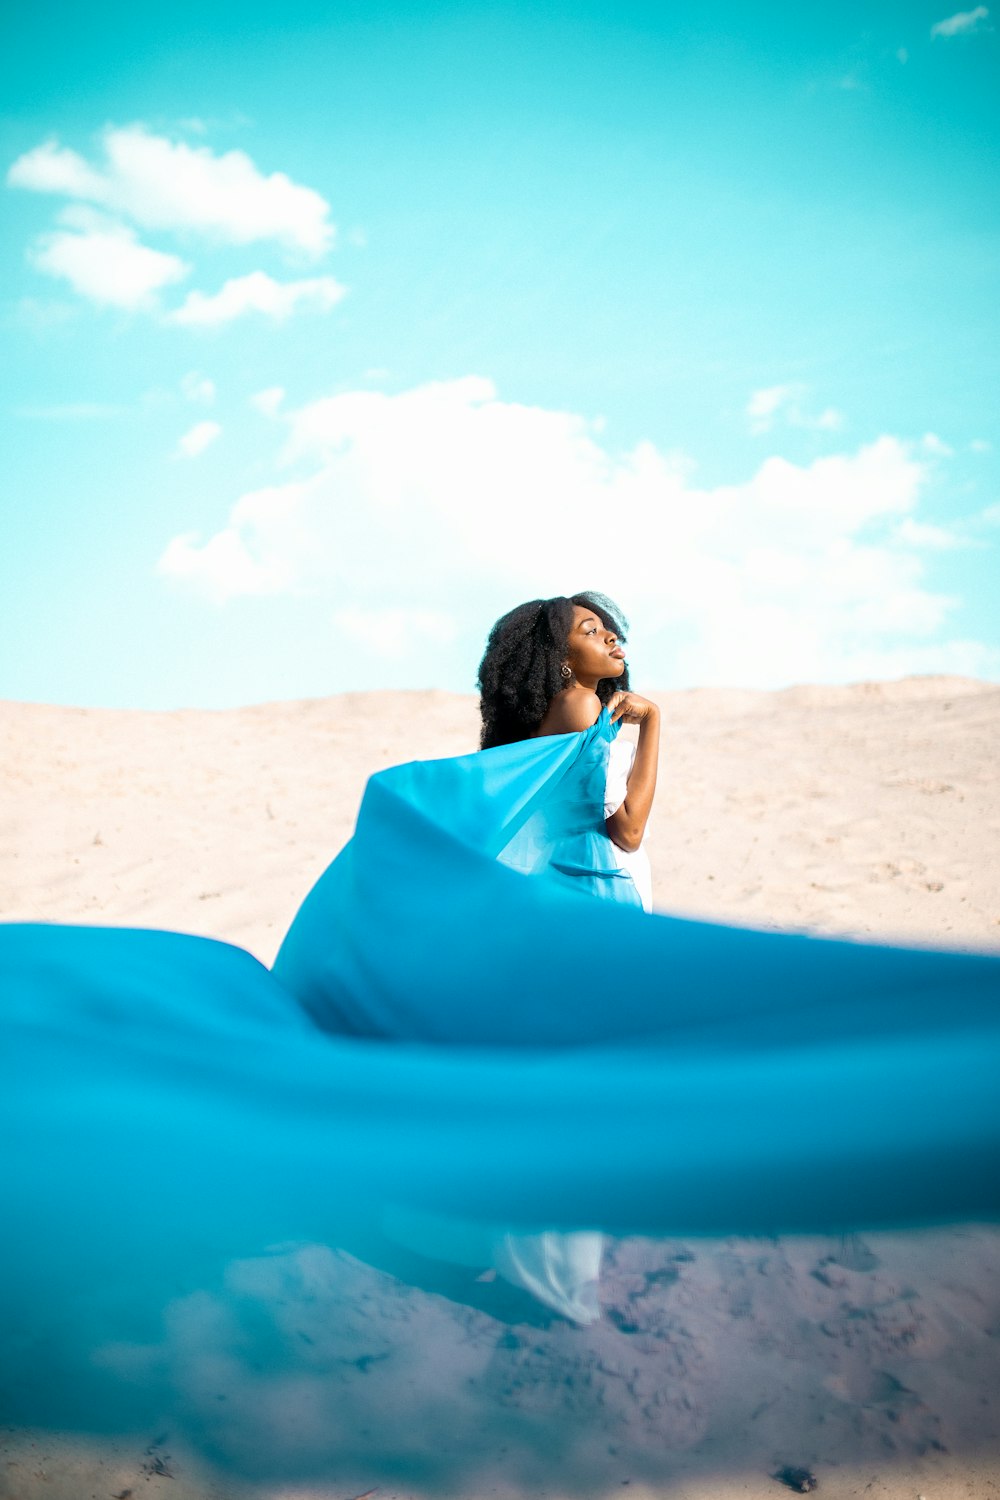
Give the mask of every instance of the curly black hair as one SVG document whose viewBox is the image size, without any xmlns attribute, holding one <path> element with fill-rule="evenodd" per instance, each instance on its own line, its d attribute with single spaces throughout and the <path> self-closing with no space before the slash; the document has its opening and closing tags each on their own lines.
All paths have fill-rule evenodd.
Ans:
<svg viewBox="0 0 1000 1500">
<path fill-rule="evenodd" d="M 568 685 L 560 670 L 565 659 L 575 604 L 589 609 L 624 642 L 628 624 L 618 607 L 603 594 L 588 591 L 567 597 L 533 600 L 520 605 L 499 619 L 492 628 L 478 672 L 482 725 L 480 748 L 485 749 L 526 739 L 538 728 L 553 698 Z M 622 675 L 599 682 L 596 695 L 605 704 L 616 691 L 629 689 L 627 666 Z"/>
</svg>

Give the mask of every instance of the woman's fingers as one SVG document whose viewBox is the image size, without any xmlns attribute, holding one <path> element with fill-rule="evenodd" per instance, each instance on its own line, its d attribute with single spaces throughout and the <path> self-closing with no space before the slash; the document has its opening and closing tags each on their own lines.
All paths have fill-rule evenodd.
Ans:
<svg viewBox="0 0 1000 1500">
<path fill-rule="evenodd" d="M 652 707 L 650 701 L 633 694 L 620 691 L 612 695 L 608 702 L 609 713 L 612 723 L 621 720 L 627 723 L 641 724 Z"/>
</svg>

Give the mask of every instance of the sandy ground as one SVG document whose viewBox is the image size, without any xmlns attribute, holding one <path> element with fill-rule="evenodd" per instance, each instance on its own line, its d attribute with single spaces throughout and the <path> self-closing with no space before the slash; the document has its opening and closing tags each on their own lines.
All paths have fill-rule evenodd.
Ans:
<svg viewBox="0 0 1000 1500">
<path fill-rule="evenodd" d="M 434 1380 L 449 1409 L 456 1463 L 440 1467 L 434 1488 L 462 1494 L 628 1495 L 760 1500 L 793 1492 L 775 1476 L 785 1465 L 811 1470 L 825 1496 L 941 1500 L 1000 1495 L 1000 1233 L 974 1224 L 920 1235 L 671 1244 L 626 1239 L 611 1246 L 602 1284 L 602 1321 L 580 1330 L 478 1282 L 456 1301 L 417 1291 L 336 1254 L 321 1264 L 288 1255 L 282 1301 L 340 1365 L 363 1358 L 351 1310 L 374 1297 L 386 1319 L 385 1350 L 419 1359 L 434 1349 Z M 1000 799 L 997 794 L 1000 687 L 952 678 L 766 693 L 704 691 L 665 695 L 661 784 L 649 836 L 658 908 L 717 920 L 976 948 L 1000 948 Z M 146 713 L 0 704 L 0 919 L 164 926 L 229 939 L 269 961 L 307 888 L 348 836 L 367 774 L 400 760 L 461 753 L 476 745 L 475 700 L 432 692 L 359 694 L 221 712 Z M 1 1500 L 81 1500 L 93 1496 L 286 1500 L 418 1493 L 393 1481 L 391 1464 L 354 1463 L 320 1486 L 241 1482 L 212 1471 L 169 1433 L 141 1432 L 111 1441 L 0 1428 Z M 383 1449 L 417 1417 L 388 1357 L 364 1386 Z M 470 1381 L 509 1425 L 509 1442 L 492 1448 L 464 1389 Z M 319 1312 L 315 1278 L 338 1291 Z"/>
</svg>

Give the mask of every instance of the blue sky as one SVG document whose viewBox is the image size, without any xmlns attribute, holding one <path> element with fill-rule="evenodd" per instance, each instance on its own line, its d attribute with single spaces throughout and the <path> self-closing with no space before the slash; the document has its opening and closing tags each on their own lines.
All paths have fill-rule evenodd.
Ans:
<svg viewBox="0 0 1000 1500">
<path fill-rule="evenodd" d="M 486 629 L 519 599 L 597 586 L 616 596 L 632 619 L 633 680 L 641 687 L 841 681 L 943 671 L 1000 678 L 997 544 L 1000 539 L 1000 252 L 998 11 L 938 4 L 758 5 L 389 6 L 176 4 L 152 17 L 142 7 L 40 3 L 8 19 L 0 63 L 4 362 L 0 697 L 106 706 L 221 706 L 379 686 L 471 690 Z"/>
</svg>

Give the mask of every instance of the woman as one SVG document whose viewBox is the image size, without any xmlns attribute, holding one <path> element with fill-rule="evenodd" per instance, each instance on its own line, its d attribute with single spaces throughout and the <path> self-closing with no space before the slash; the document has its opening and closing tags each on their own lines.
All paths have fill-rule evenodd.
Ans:
<svg viewBox="0 0 1000 1500">
<path fill-rule="evenodd" d="M 651 871 L 642 842 L 655 791 L 659 736 L 659 710 L 655 704 L 630 692 L 624 643 L 627 624 L 616 606 L 603 595 L 588 593 L 524 603 L 500 618 L 492 629 L 479 671 L 482 750 L 541 737 L 587 733 L 606 712 L 610 726 L 628 722 L 639 726 L 638 746 L 618 737 L 610 741 L 601 810 L 616 865 L 628 882 L 610 882 L 609 890 L 619 899 L 628 899 L 634 887 L 646 911 L 651 909 Z M 560 1234 L 548 1231 L 532 1235 L 498 1233 L 489 1248 L 493 1266 L 507 1279 L 571 1321 L 585 1325 L 599 1317 L 598 1288 L 603 1250 L 603 1237 L 594 1231 Z M 576 864 L 573 872 L 592 876 L 592 868 Z"/>
<path fill-rule="evenodd" d="M 612 842 L 617 866 L 630 879 L 647 911 L 651 909 L 651 876 L 648 858 L 642 844 L 656 786 L 659 734 L 659 709 L 654 703 L 630 692 L 624 645 L 627 624 L 616 605 L 603 595 L 588 592 L 525 603 L 502 617 L 492 628 L 479 672 L 482 723 L 481 746 L 483 750 L 531 738 L 588 731 L 606 708 L 610 725 L 626 723 L 639 725 L 638 745 L 619 737 L 610 742 L 603 802 L 606 832 Z"/>
</svg>

